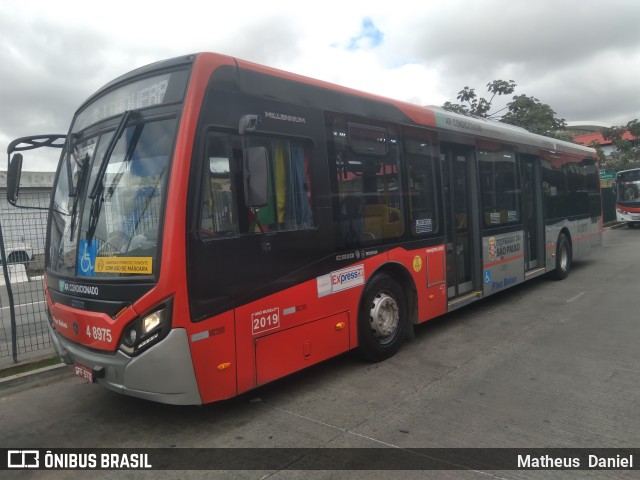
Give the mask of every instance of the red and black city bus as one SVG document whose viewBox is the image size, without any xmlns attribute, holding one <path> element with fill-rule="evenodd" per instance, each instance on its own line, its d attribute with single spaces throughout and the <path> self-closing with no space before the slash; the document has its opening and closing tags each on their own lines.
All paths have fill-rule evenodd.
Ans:
<svg viewBox="0 0 640 480">
<path fill-rule="evenodd" d="M 203 53 L 151 64 L 116 79 L 87 100 L 76 113 L 67 136 L 28 137 L 11 142 L 9 153 L 43 145 L 63 147 L 52 196 L 47 233 L 45 290 L 52 335 L 63 359 L 85 378 L 121 393 L 156 401 L 177 404 L 200 404 L 228 398 L 357 347 L 368 360 L 379 361 L 394 355 L 414 326 L 545 273 L 565 278 L 573 262 L 601 243 L 601 208 L 597 161 L 593 149 L 532 134 L 508 125 L 383 98 L 217 54 Z M 16 204 L 22 155 L 17 153 L 9 163 L 8 196 Z"/>
</svg>

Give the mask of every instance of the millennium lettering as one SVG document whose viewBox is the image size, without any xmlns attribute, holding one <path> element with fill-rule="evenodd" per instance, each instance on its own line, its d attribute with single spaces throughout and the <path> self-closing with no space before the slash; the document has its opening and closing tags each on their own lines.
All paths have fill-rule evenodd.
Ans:
<svg viewBox="0 0 640 480">
<path fill-rule="evenodd" d="M 306 118 L 302 117 L 271 112 L 265 112 L 265 117 L 270 119 L 289 122 L 294 123 L 299 123 L 306 124 Z"/>
</svg>

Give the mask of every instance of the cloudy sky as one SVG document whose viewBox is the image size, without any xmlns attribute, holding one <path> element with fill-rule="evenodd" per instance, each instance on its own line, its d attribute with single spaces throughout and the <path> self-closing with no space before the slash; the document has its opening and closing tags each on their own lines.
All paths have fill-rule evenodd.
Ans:
<svg viewBox="0 0 640 480">
<path fill-rule="evenodd" d="M 106 2 L 2 0 L 0 7 L 0 145 L 5 152 L 7 144 L 16 137 L 46 133 L 66 133 L 74 110 L 95 90 L 122 73 L 157 60 L 199 51 L 214 51 L 382 95 L 425 105 L 441 105 L 446 101 L 456 101 L 456 94 L 467 84 L 483 93 L 486 84 L 495 79 L 513 80 L 519 85 L 515 93 L 535 96 L 568 121 L 595 121 L 618 126 L 640 116 L 640 2 L 636 0 L 396 0 L 392 1 L 326 0 L 153 1 L 111 0 Z M 26 152 L 25 170 L 54 170 L 57 156 Z"/>
</svg>

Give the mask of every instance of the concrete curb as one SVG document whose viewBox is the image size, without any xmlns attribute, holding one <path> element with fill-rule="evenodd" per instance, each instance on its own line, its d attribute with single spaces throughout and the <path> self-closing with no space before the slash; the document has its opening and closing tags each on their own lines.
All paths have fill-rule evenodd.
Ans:
<svg viewBox="0 0 640 480">
<path fill-rule="evenodd" d="M 65 377 L 69 377 L 73 376 L 73 372 L 68 366 L 63 363 L 58 364 L 15 375 L 0 379 L 0 396 L 20 391 L 45 384 Z"/>
<path fill-rule="evenodd" d="M 625 228 L 627 227 L 626 222 L 621 222 L 605 227 L 608 229 L 620 229 Z"/>
</svg>

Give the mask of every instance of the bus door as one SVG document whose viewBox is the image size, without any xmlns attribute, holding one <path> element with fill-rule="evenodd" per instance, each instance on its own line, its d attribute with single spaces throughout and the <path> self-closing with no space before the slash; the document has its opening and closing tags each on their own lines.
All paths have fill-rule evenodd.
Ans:
<svg viewBox="0 0 640 480">
<path fill-rule="evenodd" d="M 477 262 L 474 258 L 479 258 L 476 247 L 479 243 L 478 208 L 477 198 L 470 193 L 475 191 L 475 165 L 473 160 L 475 149 L 469 146 L 442 143 L 441 148 L 441 157 L 444 193 L 445 227 L 447 250 L 447 276 L 448 298 L 455 298 L 469 293 L 476 289 L 476 280 Z"/>
<path fill-rule="evenodd" d="M 537 156 L 529 155 L 520 155 L 520 161 L 522 184 L 523 214 L 525 267 L 525 271 L 530 271 L 538 268 L 544 265 L 544 253 L 542 250 L 544 246 L 543 234 L 542 201 L 540 164 Z"/>
</svg>

